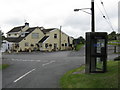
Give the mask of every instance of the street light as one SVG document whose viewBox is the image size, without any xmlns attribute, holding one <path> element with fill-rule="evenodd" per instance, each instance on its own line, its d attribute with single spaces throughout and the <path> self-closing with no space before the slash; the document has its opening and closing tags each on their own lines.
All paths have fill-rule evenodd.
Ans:
<svg viewBox="0 0 120 90">
<path fill-rule="evenodd" d="M 91 32 L 95 32 L 95 21 L 94 16 L 95 18 L 94 11 L 94 0 L 91 0 L 91 8 L 86 8 L 78 9 L 74 9 L 75 12 L 78 12 L 80 10 L 86 13 L 91 15 Z M 90 13 L 84 10 L 89 9 L 91 10 L 91 13 Z"/>
<path fill-rule="evenodd" d="M 78 12 L 80 10 L 86 13 L 91 15 L 92 14 L 86 11 L 83 10 L 90 9 L 92 8 L 83 8 L 81 9 L 74 9 L 75 12 Z"/>
</svg>

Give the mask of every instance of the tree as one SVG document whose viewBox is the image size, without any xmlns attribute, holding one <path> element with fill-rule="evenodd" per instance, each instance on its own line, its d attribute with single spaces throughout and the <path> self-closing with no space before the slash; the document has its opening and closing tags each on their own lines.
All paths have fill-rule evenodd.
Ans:
<svg viewBox="0 0 120 90">
<path fill-rule="evenodd" d="M 108 39 L 109 41 L 113 40 L 117 40 L 117 35 L 115 31 L 111 32 L 108 36 Z"/>
<path fill-rule="evenodd" d="M 2 39 L 2 33 L 0 29 L 0 47 L 1 49 Z"/>
<path fill-rule="evenodd" d="M 79 43 L 84 44 L 85 43 L 85 39 L 81 36 L 78 38 L 73 40 L 75 47 L 77 44 L 81 44 Z"/>
<path fill-rule="evenodd" d="M 85 43 L 85 39 L 81 36 L 77 39 L 79 39 L 80 43 L 84 44 Z"/>
<path fill-rule="evenodd" d="M 0 48 L 2 44 L 2 41 L 5 40 L 5 38 L 4 34 L 0 29 Z"/>
</svg>

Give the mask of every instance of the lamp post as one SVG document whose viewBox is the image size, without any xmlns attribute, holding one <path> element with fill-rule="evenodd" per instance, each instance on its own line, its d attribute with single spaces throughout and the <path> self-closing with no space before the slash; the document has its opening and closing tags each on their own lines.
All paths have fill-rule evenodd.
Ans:
<svg viewBox="0 0 120 90">
<path fill-rule="evenodd" d="M 95 13 L 94 6 L 94 0 L 91 0 L 91 8 L 86 8 L 78 9 L 74 9 L 75 13 L 76 12 L 78 11 L 81 10 L 86 13 L 91 15 L 91 32 L 95 32 L 95 16 L 94 11 Z M 89 9 L 91 10 L 91 13 L 88 12 L 84 10 Z"/>
</svg>

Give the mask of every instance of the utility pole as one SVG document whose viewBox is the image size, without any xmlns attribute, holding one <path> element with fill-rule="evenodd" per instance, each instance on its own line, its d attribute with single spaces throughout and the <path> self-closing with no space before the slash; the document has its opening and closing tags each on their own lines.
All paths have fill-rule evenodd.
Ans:
<svg viewBox="0 0 120 90">
<path fill-rule="evenodd" d="M 60 34 L 59 41 L 60 39 L 59 43 L 60 41 L 60 46 L 59 47 L 61 51 L 61 30 L 62 26 L 60 26 Z"/>
<path fill-rule="evenodd" d="M 91 31 L 94 32 L 95 32 L 95 16 L 94 11 L 95 13 L 94 8 L 94 0 L 91 0 Z"/>
</svg>

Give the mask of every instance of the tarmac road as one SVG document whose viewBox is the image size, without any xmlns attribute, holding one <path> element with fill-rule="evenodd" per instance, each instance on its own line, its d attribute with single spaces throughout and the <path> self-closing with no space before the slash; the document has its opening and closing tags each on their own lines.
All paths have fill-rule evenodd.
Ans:
<svg viewBox="0 0 120 90">
<path fill-rule="evenodd" d="M 3 63 L 7 63 L 10 64 L 10 67 L 4 70 L 3 69 L 2 75 L 2 79 L 3 83 L 2 87 L 5 88 L 58 88 L 60 87 L 59 82 L 59 80 L 63 74 L 72 69 L 79 67 L 83 64 L 85 63 L 85 51 L 84 47 L 79 51 L 65 51 L 53 52 L 49 53 L 47 52 L 29 53 L 10 54 L 4 54 L 3 57 Z M 109 59 L 113 60 L 112 59 L 118 55 L 111 53 L 114 52 L 109 50 L 108 60 Z"/>
</svg>

